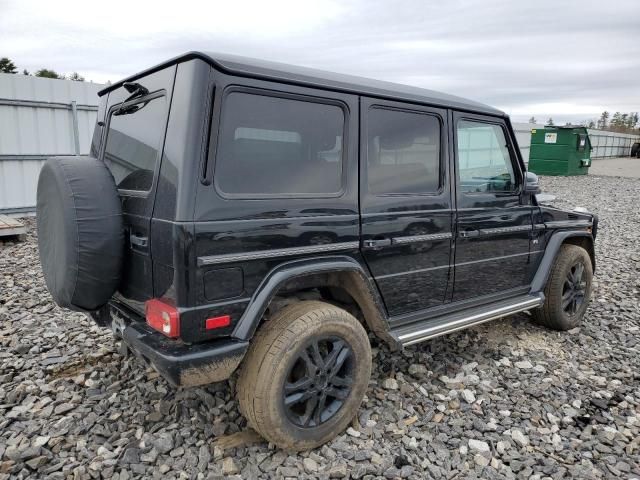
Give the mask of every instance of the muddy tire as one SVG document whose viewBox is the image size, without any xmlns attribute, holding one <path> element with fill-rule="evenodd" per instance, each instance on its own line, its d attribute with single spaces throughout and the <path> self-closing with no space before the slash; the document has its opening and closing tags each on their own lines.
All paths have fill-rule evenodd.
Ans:
<svg viewBox="0 0 640 480">
<path fill-rule="evenodd" d="M 578 327 L 585 312 L 590 298 L 593 274 L 590 256 L 582 247 L 567 244 L 562 246 L 557 256 L 548 281 L 544 291 L 545 299 L 543 306 L 533 311 L 533 316 L 536 322 L 549 328 L 563 331 Z"/>
<path fill-rule="evenodd" d="M 343 431 L 355 416 L 367 389 L 371 371 L 371 350 L 366 331 L 354 317 L 341 308 L 320 301 L 304 301 L 285 307 L 259 329 L 252 341 L 240 371 L 237 387 L 240 410 L 253 428 L 266 439 L 284 449 L 305 450 L 324 444 Z"/>
</svg>

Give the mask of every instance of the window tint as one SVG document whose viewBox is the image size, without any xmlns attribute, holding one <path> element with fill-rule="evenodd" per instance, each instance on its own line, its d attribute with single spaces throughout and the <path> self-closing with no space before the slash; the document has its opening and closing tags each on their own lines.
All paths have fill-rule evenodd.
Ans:
<svg viewBox="0 0 640 480">
<path fill-rule="evenodd" d="M 503 129 L 499 126 L 475 121 L 461 120 L 457 126 L 457 140 L 460 187 L 462 192 L 510 192 L 514 190 L 515 184 L 515 177 Z"/>
<path fill-rule="evenodd" d="M 106 142 L 104 159 L 114 177 L 118 189 L 142 191 L 147 191 L 151 188 L 158 154 L 161 144 L 164 123 L 166 119 L 165 112 L 165 97 L 160 97 L 149 101 L 135 104 L 121 109 L 115 108 L 111 113 Z"/>
<path fill-rule="evenodd" d="M 221 121 L 214 177 L 219 190 L 227 194 L 247 196 L 274 195 L 322 195 L 339 193 L 342 186 L 342 141 L 344 125 L 344 112 L 339 106 L 238 92 L 233 92 L 226 96 Z"/>
<path fill-rule="evenodd" d="M 368 183 L 370 192 L 376 194 L 408 194 L 433 193 L 438 191 L 440 186 L 440 122 L 435 116 L 377 108 L 373 108 L 369 110 L 368 127 Z"/>
</svg>

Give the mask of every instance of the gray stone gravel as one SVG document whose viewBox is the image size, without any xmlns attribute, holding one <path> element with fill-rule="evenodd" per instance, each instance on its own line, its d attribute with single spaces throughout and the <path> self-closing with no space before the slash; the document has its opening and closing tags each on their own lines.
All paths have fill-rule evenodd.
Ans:
<svg viewBox="0 0 640 480">
<path fill-rule="evenodd" d="M 598 266 L 593 299 L 582 328 L 562 334 L 535 326 L 524 313 L 393 353 L 374 340 L 374 370 L 366 399 L 351 428 L 329 444 L 309 452 L 289 454 L 256 439 L 239 414 L 233 395 L 233 381 L 198 389 L 176 390 L 132 359 L 120 357 L 109 333 L 93 325 L 82 315 L 54 307 L 45 288 L 38 263 L 33 220 L 28 220 L 28 242 L 0 244 L 0 478 L 250 478 L 456 478 L 591 479 L 640 477 L 640 317 L 638 295 L 640 288 L 640 182 L 634 179 L 593 177 L 541 179 L 544 189 L 558 195 L 558 206 L 582 205 L 601 215 L 597 248 Z"/>
</svg>

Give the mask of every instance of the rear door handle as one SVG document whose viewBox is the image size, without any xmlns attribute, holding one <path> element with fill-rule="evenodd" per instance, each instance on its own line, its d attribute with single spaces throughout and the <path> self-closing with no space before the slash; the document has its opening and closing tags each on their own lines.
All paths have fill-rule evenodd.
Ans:
<svg viewBox="0 0 640 480">
<path fill-rule="evenodd" d="M 362 246 L 365 249 L 379 249 L 383 247 L 391 246 L 393 240 L 389 239 L 385 238 L 386 239 L 368 239 L 363 241 Z"/>
<path fill-rule="evenodd" d="M 144 236 L 139 236 L 131 232 L 130 237 L 130 241 L 131 245 L 134 245 L 142 248 L 146 248 L 148 245 L 148 237 Z"/>
<path fill-rule="evenodd" d="M 478 237 L 480 234 L 480 230 L 469 229 L 468 230 L 464 230 L 459 232 L 459 236 L 462 238 L 471 238 Z"/>
</svg>

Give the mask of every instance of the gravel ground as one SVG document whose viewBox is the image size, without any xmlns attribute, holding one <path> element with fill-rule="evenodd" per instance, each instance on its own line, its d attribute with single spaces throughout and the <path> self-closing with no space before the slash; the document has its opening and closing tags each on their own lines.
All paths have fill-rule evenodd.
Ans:
<svg viewBox="0 0 640 480">
<path fill-rule="evenodd" d="M 375 341 L 373 374 L 365 402 L 351 428 L 322 449 L 290 455 L 258 440 L 239 414 L 231 382 L 198 389 L 174 390 L 153 372 L 120 355 L 108 332 L 96 327 L 82 315 L 60 309 L 51 302 L 39 270 L 33 220 L 29 220 L 28 242 L 0 244 L 0 478 L 219 478 L 226 475 L 247 478 L 317 477 L 322 478 L 556 478 L 640 478 L 640 320 L 638 299 L 640 260 L 638 250 L 640 181 L 632 179 L 593 177 L 541 179 L 545 190 L 558 194 L 559 206 L 582 205 L 600 214 L 601 224 L 597 245 L 598 268 L 593 299 L 582 328 L 562 334 L 532 325 L 527 315 L 518 315 L 392 353 Z"/>
</svg>

